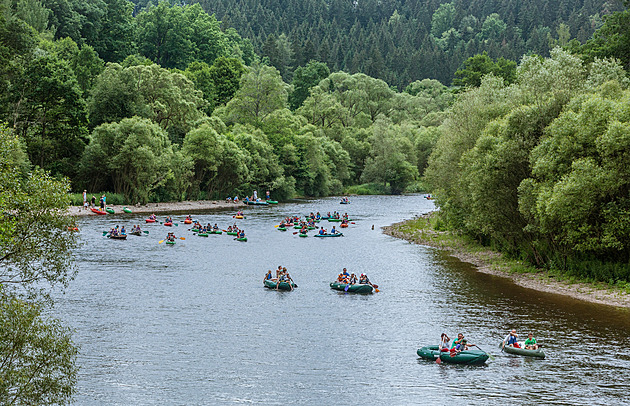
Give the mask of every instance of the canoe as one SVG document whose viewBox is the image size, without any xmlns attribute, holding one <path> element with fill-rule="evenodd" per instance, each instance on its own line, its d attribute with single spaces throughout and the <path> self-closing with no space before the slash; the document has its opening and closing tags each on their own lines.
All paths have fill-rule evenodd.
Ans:
<svg viewBox="0 0 630 406">
<path fill-rule="evenodd" d="M 107 207 L 105 210 L 106 212 L 110 214 L 114 214 L 115 213 L 114 209 Z"/>
<path fill-rule="evenodd" d="M 278 201 L 271 200 L 267 200 L 265 201 L 269 204 L 278 204 Z"/>
<path fill-rule="evenodd" d="M 196 235 L 203 237 L 208 237 L 208 233 L 199 233 Z"/>
<path fill-rule="evenodd" d="M 239 233 L 235 232 L 226 232 L 227 235 L 229 235 L 235 236 Z"/>
<path fill-rule="evenodd" d="M 299 237 L 303 237 L 303 238 L 308 236 L 309 235 L 305 234 L 300 233 L 299 235 L 298 233 Z"/>
<path fill-rule="evenodd" d="M 166 222 L 165 221 L 164 226 L 169 226 L 169 227 L 173 225 L 173 223 L 171 222 Z"/>
<path fill-rule="evenodd" d="M 265 201 L 246 201 L 245 204 L 248 205 L 267 205 L 269 204 Z"/>
<path fill-rule="evenodd" d="M 192 220 L 186 219 L 185 221 L 184 219 L 184 224 L 192 224 Z"/>
<path fill-rule="evenodd" d="M 244 238 L 236 238 L 237 241 L 243 242 L 247 242 L 247 237 L 242 237 Z"/>
<path fill-rule="evenodd" d="M 285 227 L 278 227 L 278 230 L 281 231 L 287 231 L 287 228 Z"/>
<path fill-rule="evenodd" d="M 341 219 L 329 218 L 328 221 L 331 222 L 340 222 L 343 220 Z"/>
<path fill-rule="evenodd" d="M 331 217 L 327 216 L 323 216 L 319 218 L 321 218 L 321 220 L 327 220 Z"/>
<path fill-rule="evenodd" d="M 190 230 L 193 232 L 198 232 L 201 230 L 194 228 Z"/>
<path fill-rule="evenodd" d="M 166 241 L 166 244 L 171 245 L 173 245 L 177 242 L 173 241 Z"/>
<path fill-rule="evenodd" d="M 246 217 L 239 215 L 234 216 L 235 219 L 243 219 Z"/>
<path fill-rule="evenodd" d="M 126 240 L 127 236 L 128 235 L 124 235 L 126 234 L 116 236 L 112 236 L 108 234 L 107 237 L 111 239 L 122 240 Z"/>
<path fill-rule="evenodd" d="M 347 292 L 345 289 L 347 284 L 335 281 L 330 283 L 330 287 L 333 289 L 350 293 L 360 293 L 365 294 L 372 293 L 373 289 L 372 285 L 362 284 L 354 284 L 349 286 Z"/>
<path fill-rule="evenodd" d="M 503 347 L 503 341 L 499 345 L 500 349 L 509 354 L 534 357 L 543 359 L 545 358 L 545 354 L 542 348 L 538 348 L 537 350 L 529 350 L 522 348 L 518 348 L 507 346 Z"/>
<path fill-rule="evenodd" d="M 340 204 L 350 204 L 350 202 L 348 202 L 340 201 Z"/>
<path fill-rule="evenodd" d="M 91 211 L 96 214 L 101 215 L 106 215 L 107 213 L 107 212 L 99 210 L 95 208 L 90 208 Z"/>
<path fill-rule="evenodd" d="M 337 233 L 333 234 L 316 234 L 315 237 L 338 237 L 343 236 L 343 233 Z"/>
<path fill-rule="evenodd" d="M 128 213 L 132 213 L 132 210 L 126 207 L 124 207 L 123 210 L 123 212 Z"/>
<path fill-rule="evenodd" d="M 210 234 L 222 234 L 222 231 L 220 230 L 213 230 L 208 233 Z"/>
<path fill-rule="evenodd" d="M 296 229 L 300 229 L 303 227 L 299 225 L 296 225 L 292 228 Z"/>
<path fill-rule="evenodd" d="M 278 283 L 276 280 L 264 280 L 264 287 L 271 289 L 276 289 L 276 287 Z M 280 282 L 280 286 L 278 286 L 278 290 L 283 290 L 287 291 L 291 290 L 291 285 L 290 287 L 289 282 Z M 290 282 L 294 289 L 298 287 L 294 282 Z"/>
<path fill-rule="evenodd" d="M 130 236 L 131 235 L 141 236 L 142 234 L 142 232 L 140 231 L 136 231 L 132 232 L 129 232 Z"/>
<path fill-rule="evenodd" d="M 348 224 L 340 224 L 340 227 L 343 228 L 347 228 L 348 226 Z"/>
<path fill-rule="evenodd" d="M 148 223 L 154 223 L 157 221 L 153 219 L 145 219 L 145 222 Z"/>
<path fill-rule="evenodd" d="M 316 227 L 310 226 L 307 227 L 308 230 L 312 230 L 316 229 Z"/>
<path fill-rule="evenodd" d="M 421 358 L 433 361 L 436 360 L 438 355 L 439 355 L 442 362 L 446 363 L 455 364 L 476 365 L 480 365 L 485 363 L 490 356 L 485 352 L 480 350 L 469 350 L 463 351 L 452 357 L 450 356 L 450 352 L 438 352 L 439 347 L 436 345 L 432 346 L 423 347 L 417 350 L 417 353 Z"/>
</svg>

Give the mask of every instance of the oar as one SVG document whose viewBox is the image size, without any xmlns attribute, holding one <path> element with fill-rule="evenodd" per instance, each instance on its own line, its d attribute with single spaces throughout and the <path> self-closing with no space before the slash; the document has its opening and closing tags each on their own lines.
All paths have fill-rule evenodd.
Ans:
<svg viewBox="0 0 630 406">
<path fill-rule="evenodd" d="M 349 282 L 344 289 L 345 292 L 347 292 L 350 286 Z"/>
<path fill-rule="evenodd" d="M 149 234 L 149 231 L 143 231 L 143 233 L 148 234 Z"/>
<path fill-rule="evenodd" d="M 103 231 L 103 236 L 105 236 L 108 232 L 107 231 Z"/>
<path fill-rule="evenodd" d="M 165 241 L 163 240 L 161 240 L 157 243 L 160 244 Z"/>
<path fill-rule="evenodd" d="M 374 289 L 377 293 L 381 291 L 378 289 L 378 285 L 374 284 L 371 284 L 370 282 L 370 284 Z"/>
<path fill-rule="evenodd" d="M 180 240 L 185 240 L 185 238 L 184 237 L 180 237 Z"/>
<path fill-rule="evenodd" d="M 293 236 L 294 235 L 298 234 L 298 232 L 293 232 Z"/>
</svg>

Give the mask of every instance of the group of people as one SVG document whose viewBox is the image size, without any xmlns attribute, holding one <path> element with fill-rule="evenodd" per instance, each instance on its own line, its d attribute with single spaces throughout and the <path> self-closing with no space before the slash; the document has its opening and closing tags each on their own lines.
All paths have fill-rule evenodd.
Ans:
<svg viewBox="0 0 630 406">
<path fill-rule="evenodd" d="M 176 238 L 175 234 L 172 232 L 168 232 L 168 233 L 165 239 L 167 241 L 174 242 Z"/>
<path fill-rule="evenodd" d="M 337 232 L 337 231 L 333 225 L 329 233 L 327 233 L 326 229 L 322 227 L 319 231 L 319 235 L 334 234 L 338 233 Z"/>
<path fill-rule="evenodd" d="M 512 329 L 508 335 L 504 338 L 503 343 L 503 347 L 507 346 L 517 348 L 523 348 L 529 350 L 536 350 L 541 346 L 535 341 L 537 340 L 533 337 L 533 333 L 528 333 L 528 338 L 524 342 L 522 347 L 518 340 L 518 335 L 515 329 Z"/>
<path fill-rule="evenodd" d="M 238 196 L 235 196 L 232 200 L 232 198 L 228 196 L 226 199 L 226 202 L 229 203 L 233 202 L 234 203 L 238 203 L 240 201 Z"/>
<path fill-rule="evenodd" d="M 337 280 L 339 283 L 350 284 L 350 285 L 355 284 L 367 284 L 373 286 L 366 274 L 362 273 L 358 278 L 354 273 L 348 273 L 347 269 L 343 267 L 343 271 L 338 276 Z"/>
<path fill-rule="evenodd" d="M 209 223 L 205 226 L 204 226 L 198 221 L 197 221 L 193 224 L 192 229 L 195 230 L 199 230 L 196 232 L 204 234 L 205 233 L 216 232 L 220 230 L 216 222 L 214 226 L 213 226 Z"/>
<path fill-rule="evenodd" d="M 276 272 L 276 276 L 277 277 L 273 278 L 271 269 L 269 270 L 265 276 L 264 280 L 269 280 L 274 282 L 278 282 L 276 286 L 276 291 L 281 283 L 286 282 L 291 286 L 291 290 L 293 290 L 293 281 L 286 268 L 287 267 L 278 266 Z"/>
<path fill-rule="evenodd" d="M 116 226 L 110 230 L 109 235 L 111 237 L 116 237 L 124 235 L 126 235 L 126 231 L 124 226 L 120 227 L 120 229 L 118 225 Z"/>
<path fill-rule="evenodd" d="M 342 197 L 341 200 L 342 203 L 347 203 L 345 204 L 349 203 L 349 199 L 346 197 Z"/>
<path fill-rule="evenodd" d="M 458 338 L 451 343 L 451 340 L 446 333 L 442 333 L 439 347 L 439 351 L 444 352 L 450 352 L 450 355 L 453 357 L 460 352 L 464 351 L 476 346 L 476 345 L 468 342 L 464 337 L 463 333 L 458 333 Z"/>
<path fill-rule="evenodd" d="M 153 220 L 157 220 L 157 216 L 155 214 L 151 214 L 148 218 L 148 219 Z"/>
<path fill-rule="evenodd" d="M 131 231 L 132 235 L 134 233 L 138 234 L 142 232 L 141 231 L 140 225 L 133 225 Z"/>
</svg>

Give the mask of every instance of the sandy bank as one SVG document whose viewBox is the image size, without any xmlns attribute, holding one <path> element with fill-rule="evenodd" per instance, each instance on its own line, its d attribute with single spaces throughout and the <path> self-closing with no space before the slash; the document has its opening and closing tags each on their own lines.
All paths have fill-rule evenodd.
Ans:
<svg viewBox="0 0 630 406">
<path fill-rule="evenodd" d="M 543 272 L 536 274 L 524 273 L 513 273 L 488 262 L 486 258 L 501 257 L 500 253 L 490 251 L 482 252 L 468 252 L 458 248 L 442 246 L 423 238 L 417 234 L 412 234 L 401 231 L 399 227 L 407 222 L 403 221 L 390 226 L 382 227 L 384 233 L 388 235 L 422 245 L 430 246 L 444 250 L 461 261 L 474 264 L 479 272 L 490 274 L 511 279 L 516 284 L 523 287 L 545 292 L 564 295 L 589 302 L 627 308 L 630 308 L 630 296 L 619 290 L 610 289 L 604 285 L 599 285 L 583 283 L 571 283 L 557 279 Z"/>
<path fill-rule="evenodd" d="M 242 202 L 236 203 L 228 203 L 224 201 L 210 201 L 205 200 L 201 201 L 188 201 L 178 202 L 156 203 L 151 203 L 144 205 L 123 206 L 121 205 L 107 205 L 114 210 L 116 214 L 123 213 L 123 208 L 126 207 L 132 210 L 133 213 L 144 213 L 149 214 L 182 211 L 190 211 L 216 209 L 239 208 L 245 206 Z M 78 216 L 99 216 L 89 210 L 85 210 L 79 206 L 70 206 L 67 212 L 71 215 Z"/>
</svg>

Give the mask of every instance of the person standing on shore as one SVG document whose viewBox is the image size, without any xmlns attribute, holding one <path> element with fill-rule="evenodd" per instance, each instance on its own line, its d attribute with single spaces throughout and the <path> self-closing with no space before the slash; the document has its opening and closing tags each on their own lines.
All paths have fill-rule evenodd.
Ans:
<svg viewBox="0 0 630 406">
<path fill-rule="evenodd" d="M 100 204 L 100 210 L 103 211 L 104 211 L 105 206 L 104 195 L 102 195 L 99 202 Z"/>
<path fill-rule="evenodd" d="M 87 192 L 85 189 L 83 192 L 83 206 L 86 211 L 88 209 L 87 196 Z"/>
<path fill-rule="evenodd" d="M 91 207 L 94 208 L 95 208 L 96 199 L 94 195 L 93 195 L 91 199 Z"/>
</svg>

